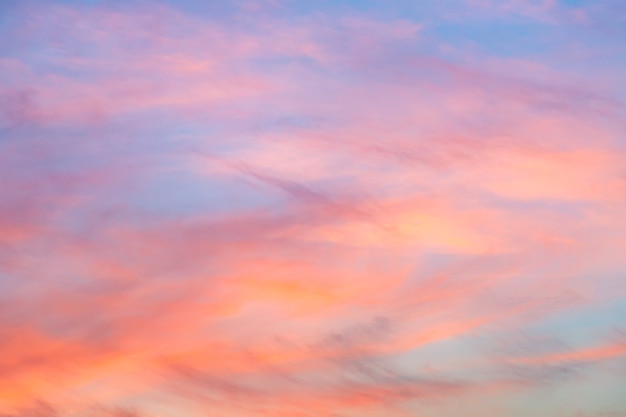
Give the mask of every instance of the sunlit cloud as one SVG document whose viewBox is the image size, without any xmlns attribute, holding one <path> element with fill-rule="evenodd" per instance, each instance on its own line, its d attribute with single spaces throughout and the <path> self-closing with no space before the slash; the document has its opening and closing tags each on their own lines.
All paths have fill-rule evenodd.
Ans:
<svg viewBox="0 0 626 417">
<path fill-rule="evenodd" d="M 314 5 L 294 0 L 209 2 L 185 1 L 106 2 L 62 0 L 6 3 L 0 7 L 0 385 L 0 413 L 9 417 L 231 415 L 236 416 L 597 415 L 626 413 L 614 389 L 626 376 L 624 325 L 626 217 L 626 174 L 623 47 L 617 37 L 622 11 L 614 2 L 448 0 L 428 5 L 402 1 L 322 2 Z M 572 398 L 555 406 L 550 398 Z"/>
</svg>

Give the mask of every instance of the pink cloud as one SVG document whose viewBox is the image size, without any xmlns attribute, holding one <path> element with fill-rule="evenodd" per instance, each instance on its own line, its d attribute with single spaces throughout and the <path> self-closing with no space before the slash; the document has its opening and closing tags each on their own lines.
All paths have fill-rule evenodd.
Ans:
<svg viewBox="0 0 626 417">
<path fill-rule="evenodd" d="M 517 380 L 399 370 L 399 357 L 507 326 L 521 328 L 590 303 L 623 297 L 623 293 L 595 287 L 597 270 L 623 270 L 624 184 L 620 105 L 595 84 L 576 86 L 575 78 L 528 60 L 486 60 L 480 65 L 422 52 L 424 25 L 413 21 L 319 15 L 286 19 L 266 14 L 256 22 L 249 13 L 275 2 L 243 3 L 239 26 L 187 14 L 163 6 L 83 7 L 55 6 L 27 9 L 23 24 L 12 28 L 17 57 L 0 59 L 0 124 L 10 139 L 0 143 L 0 261 L 4 308 L 0 309 L 0 408 L 10 410 L 41 398 L 71 408 L 68 392 L 106 403 L 149 397 L 190 401 L 208 412 L 225 406 L 227 412 L 280 415 L 398 412 L 411 402 L 445 401 L 521 389 Z M 166 216 L 146 209 L 150 187 L 157 187 L 169 203 L 206 193 L 222 211 L 168 212 Z M 623 356 L 622 344 L 520 359 L 523 363 L 592 361 Z M 541 18 L 553 13 L 554 2 L 512 2 L 476 6 Z M 222 188 L 242 190 L 251 199 L 234 208 Z M 197 183 L 191 191 L 165 185 L 182 173 Z M 601 285 L 618 285 L 609 277 Z"/>
</svg>

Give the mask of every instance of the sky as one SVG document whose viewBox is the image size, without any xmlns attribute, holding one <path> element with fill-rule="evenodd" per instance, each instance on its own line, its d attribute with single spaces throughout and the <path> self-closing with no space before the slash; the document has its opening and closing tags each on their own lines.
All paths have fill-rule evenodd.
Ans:
<svg viewBox="0 0 626 417">
<path fill-rule="evenodd" d="M 7 417 L 622 417 L 626 415 L 626 5 L 623 0 L 138 0 L 0 0 L 0 416 Z"/>
</svg>

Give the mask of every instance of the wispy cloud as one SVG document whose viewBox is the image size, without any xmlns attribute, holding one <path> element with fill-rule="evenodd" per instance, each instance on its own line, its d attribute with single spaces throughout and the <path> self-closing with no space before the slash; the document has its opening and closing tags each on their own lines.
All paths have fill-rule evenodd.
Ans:
<svg viewBox="0 0 626 417">
<path fill-rule="evenodd" d="M 560 416 L 594 408 L 593 394 L 615 378 L 626 351 L 622 340 L 596 336 L 622 324 L 625 220 L 624 85 L 616 74 L 624 68 L 622 60 L 583 62 L 581 57 L 620 49 L 617 41 L 606 38 L 606 49 L 596 50 L 595 26 L 619 20 L 619 12 L 611 1 L 573 6 L 554 1 L 448 1 L 429 6 L 393 1 L 383 10 L 378 2 L 305 4 L 297 1 L 243 1 L 217 7 L 192 1 L 94 4 L 62 0 L 1 6 L 0 28 L 0 386 L 0 411 L 8 416 L 205 414 L 294 416 L 407 415 L 517 415 L 517 404 L 540 389 L 589 391 L 558 410 Z M 516 31 L 526 31 L 530 40 L 545 39 L 545 51 L 529 50 Z M 579 318 L 599 332 L 579 335 L 567 319 Z M 504 50 L 493 36 L 512 39 Z M 612 400 L 601 406 L 620 407 Z"/>
</svg>

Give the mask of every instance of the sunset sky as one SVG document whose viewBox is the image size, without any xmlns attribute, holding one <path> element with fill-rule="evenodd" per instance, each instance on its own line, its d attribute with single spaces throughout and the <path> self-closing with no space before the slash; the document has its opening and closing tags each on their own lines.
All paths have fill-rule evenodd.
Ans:
<svg viewBox="0 0 626 417">
<path fill-rule="evenodd" d="M 0 0 L 0 417 L 626 417 L 626 1 L 613 0 Z"/>
</svg>

